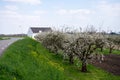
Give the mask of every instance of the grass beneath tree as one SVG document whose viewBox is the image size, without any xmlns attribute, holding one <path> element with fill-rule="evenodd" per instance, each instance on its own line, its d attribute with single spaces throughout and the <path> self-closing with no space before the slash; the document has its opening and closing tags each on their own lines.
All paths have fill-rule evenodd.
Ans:
<svg viewBox="0 0 120 80">
<path fill-rule="evenodd" d="M 99 49 L 96 51 L 102 54 L 110 54 L 109 51 L 110 50 L 106 48 L 105 47 L 101 53 L 100 49 Z M 120 54 L 120 50 L 113 49 L 112 52 L 112 54 Z"/>
</svg>

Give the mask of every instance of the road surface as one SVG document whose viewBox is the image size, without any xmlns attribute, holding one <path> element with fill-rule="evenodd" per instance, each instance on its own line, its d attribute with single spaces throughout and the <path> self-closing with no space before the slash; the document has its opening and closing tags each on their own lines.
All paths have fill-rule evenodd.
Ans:
<svg viewBox="0 0 120 80">
<path fill-rule="evenodd" d="M 2 53 L 9 45 L 18 40 L 22 38 L 10 38 L 12 39 L 4 40 L 0 40 L 0 55 L 1 57 Z"/>
</svg>

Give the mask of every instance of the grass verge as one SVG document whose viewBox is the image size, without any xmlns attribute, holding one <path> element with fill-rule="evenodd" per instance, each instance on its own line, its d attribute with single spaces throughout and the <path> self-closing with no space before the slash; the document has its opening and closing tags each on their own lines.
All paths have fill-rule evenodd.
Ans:
<svg viewBox="0 0 120 80">
<path fill-rule="evenodd" d="M 27 39 L 20 40 L 14 43 L 10 46 L 9 46 L 1 57 L 0 60 L 0 80 L 63 80 L 63 76 L 62 71 L 63 70 L 59 65 L 59 64 L 52 62 L 45 56 L 41 55 L 41 53 L 40 53 L 38 48 L 35 48 L 39 46 L 39 43 L 31 39 L 27 38 Z M 47 53 L 47 51 L 46 51 L 42 53 Z"/>
<path fill-rule="evenodd" d="M 1 57 L 0 60 L 0 80 L 119 80 L 120 78 L 120 76 L 115 76 L 104 71 L 91 65 L 88 65 L 88 68 L 89 72 L 85 73 L 80 72 L 79 68 L 78 68 L 74 65 L 70 65 L 68 62 L 64 61 L 63 60 L 61 55 L 55 55 L 51 53 L 47 50 L 39 43 L 29 38 L 25 38 L 27 39 L 20 40 L 14 43 L 10 46 L 9 46 Z"/>
</svg>

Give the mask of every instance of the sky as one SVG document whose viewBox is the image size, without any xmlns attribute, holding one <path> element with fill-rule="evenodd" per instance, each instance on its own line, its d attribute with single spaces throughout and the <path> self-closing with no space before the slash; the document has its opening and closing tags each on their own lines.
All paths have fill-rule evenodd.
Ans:
<svg viewBox="0 0 120 80">
<path fill-rule="evenodd" d="M 120 32 L 120 0 L 0 0 L 0 34 L 14 34 L 27 33 L 29 27 L 51 27 L 57 29 L 68 27 L 71 29 L 77 29 L 81 26 L 82 30 L 89 26 L 93 25 L 95 28 L 96 29 L 101 31 L 103 30 L 109 32 L 107 31 L 111 31 Z"/>
</svg>

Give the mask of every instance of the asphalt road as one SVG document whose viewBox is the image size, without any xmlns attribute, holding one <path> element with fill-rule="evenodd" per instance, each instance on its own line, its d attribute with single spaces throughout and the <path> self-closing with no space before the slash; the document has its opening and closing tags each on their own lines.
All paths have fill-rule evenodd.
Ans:
<svg viewBox="0 0 120 80">
<path fill-rule="evenodd" d="M 0 57 L 2 53 L 9 45 L 18 40 L 22 38 L 10 38 L 12 39 L 4 40 L 0 40 Z"/>
</svg>

